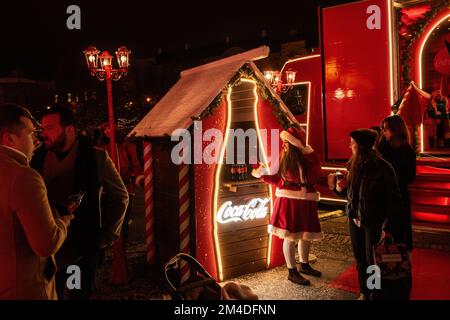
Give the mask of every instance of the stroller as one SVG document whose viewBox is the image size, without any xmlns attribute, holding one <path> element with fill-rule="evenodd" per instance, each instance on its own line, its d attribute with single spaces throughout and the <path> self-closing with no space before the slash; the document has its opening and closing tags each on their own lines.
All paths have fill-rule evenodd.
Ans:
<svg viewBox="0 0 450 320">
<path fill-rule="evenodd" d="M 234 282 L 229 282 L 222 287 L 217 282 L 193 256 L 183 253 L 179 253 L 168 261 L 165 266 L 165 275 L 166 281 L 171 291 L 171 296 L 173 300 L 258 300 L 258 296 L 247 286 L 238 284 Z M 179 275 L 182 262 L 187 263 L 190 268 L 190 275 L 189 279 L 182 283 Z"/>
</svg>

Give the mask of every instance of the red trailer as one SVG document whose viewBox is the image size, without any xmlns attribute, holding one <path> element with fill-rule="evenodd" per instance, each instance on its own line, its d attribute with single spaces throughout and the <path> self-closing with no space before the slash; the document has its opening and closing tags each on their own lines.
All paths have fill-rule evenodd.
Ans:
<svg viewBox="0 0 450 320">
<path fill-rule="evenodd" d="M 439 90 L 448 97 L 450 93 L 447 80 L 450 69 L 450 55 L 446 40 L 450 43 L 450 14 L 449 1 L 413 1 L 365 0 L 334 6 L 319 8 L 320 24 L 320 48 L 317 53 L 287 61 L 281 71 L 281 81 L 286 83 L 286 71 L 295 71 L 297 75 L 296 83 L 280 96 L 291 110 L 299 109 L 293 96 L 305 106 L 303 113 L 293 115 L 307 128 L 309 142 L 322 156 L 325 163 L 323 167 L 324 176 L 337 168 L 343 168 L 350 155 L 348 133 L 357 128 L 379 126 L 382 119 L 400 106 L 400 113 L 409 124 L 419 152 L 416 183 L 412 186 L 413 219 L 418 223 L 450 228 L 450 147 L 445 139 L 450 137 L 449 129 L 445 126 L 444 144 L 433 149 L 427 143 L 427 109 L 431 94 Z M 321 189 L 322 201 L 343 202 L 329 191 L 323 178 Z"/>
</svg>

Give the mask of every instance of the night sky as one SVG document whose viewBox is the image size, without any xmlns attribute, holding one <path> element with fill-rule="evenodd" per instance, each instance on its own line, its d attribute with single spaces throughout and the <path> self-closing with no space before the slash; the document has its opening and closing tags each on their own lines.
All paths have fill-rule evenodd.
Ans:
<svg viewBox="0 0 450 320">
<path fill-rule="evenodd" d="M 177 1 L 140 1 L 128 0 L 119 2 L 105 1 L 4 1 L 0 1 L 1 56 L 0 77 L 9 76 L 15 72 L 33 78 L 50 78 L 59 60 L 68 55 L 79 54 L 89 45 L 94 44 L 98 49 L 113 52 L 119 45 L 126 45 L 132 52 L 134 58 L 155 57 L 160 47 L 163 53 L 182 52 L 188 43 L 189 48 L 205 48 L 223 43 L 228 35 L 231 46 L 250 40 L 261 39 L 262 30 L 266 30 L 268 39 L 279 41 L 305 39 L 308 46 L 318 46 L 317 6 L 321 3 L 329 4 L 337 1 L 302 0 L 272 1 Z M 66 21 L 69 16 L 65 11 L 70 4 L 77 4 L 81 9 L 81 30 L 67 30 Z"/>
</svg>

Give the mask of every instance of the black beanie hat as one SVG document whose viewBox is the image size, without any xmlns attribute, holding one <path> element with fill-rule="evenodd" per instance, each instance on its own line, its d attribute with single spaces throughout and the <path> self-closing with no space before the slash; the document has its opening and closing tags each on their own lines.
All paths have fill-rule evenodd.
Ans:
<svg viewBox="0 0 450 320">
<path fill-rule="evenodd" d="M 371 150 L 376 140 L 378 135 L 376 131 L 371 129 L 358 129 L 351 132 L 349 133 L 350 137 L 354 139 L 356 143 L 366 149 Z"/>
</svg>

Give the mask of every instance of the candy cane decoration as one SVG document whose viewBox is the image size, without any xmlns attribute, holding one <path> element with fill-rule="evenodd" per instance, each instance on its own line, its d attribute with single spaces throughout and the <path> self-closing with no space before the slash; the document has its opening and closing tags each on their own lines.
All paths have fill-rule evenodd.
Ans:
<svg viewBox="0 0 450 320">
<path fill-rule="evenodd" d="M 184 253 L 189 254 L 190 240 L 190 224 L 189 201 L 189 166 L 183 163 L 179 165 L 179 218 L 180 248 L 180 252 Z M 189 266 L 182 260 L 180 267 L 181 272 L 180 273 L 181 284 L 188 280 L 190 276 Z"/>
<path fill-rule="evenodd" d="M 145 198 L 145 225 L 146 235 L 147 255 L 147 259 L 148 263 L 153 264 L 155 263 L 155 243 L 154 220 L 154 203 L 153 180 L 153 159 L 152 144 L 149 142 L 144 142 L 144 174 L 145 178 L 144 182 Z"/>
</svg>

